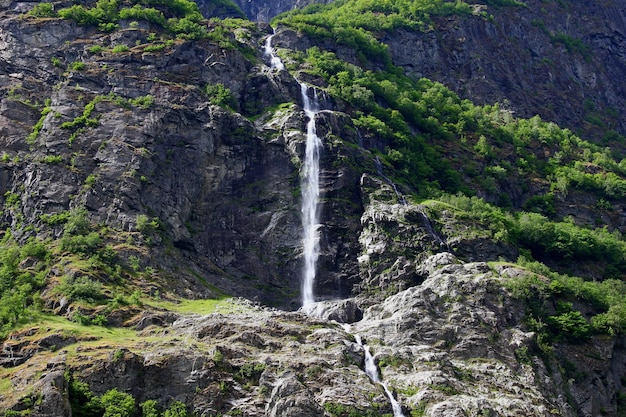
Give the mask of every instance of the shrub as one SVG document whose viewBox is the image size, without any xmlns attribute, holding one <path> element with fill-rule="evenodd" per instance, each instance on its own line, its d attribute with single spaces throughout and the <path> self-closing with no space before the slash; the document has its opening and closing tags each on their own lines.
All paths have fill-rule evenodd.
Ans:
<svg viewBox="0 0 626 417">
<path fill-rule="evenodd" d="M 81 71 L 85 69 L 86 68 L 86 64 L 84 62 L 80 61 L 75 61 L 69 65 L 69 68 L 74 71 Z"/>
<path fill-rule="evenodd" d="M 120 10 L 119 15 L 120 19 L 124 19 L 143 20 L 163 26 L 165 25 L 166 21 L 165 17 L 162 12 L 156 9 L 152 8 L 146 8 L 137 4 L 130 8 L 124 8 Z"/>
<path fill-rule="evenodd" d="M 74 235 L 83 235 L 87 234 L 90 230 L 90 225 L 89 221 L 87 217 L 87 210 L 81 207 L 62 213 L 62 217 L 65 219 L 64 234 L 69 236 Z"/>
<path fill-rule="evenodd" d="M 140 404 L 140 408 L 142 409 L 142 417 L 159 417 L 160 413 L 157 401 L 155 400 L 148 400 Z"/>
<path fill-rule="evenodd" d="M 104 47 L 101 45 L 94 45 L 90 47 L 89 46 L 88 51 L 92 54 L 98 54 L 103 52 L 104 51 Z"/>
<path fill-rule="evenodd" d="M 223 84 L 207 84 L 205 87 L 205 92 L 207 95 L 211 104 L 223 107 L 233 107 L 234 102 L 232 96 L 230 89 L 225 87 Z"/>
<path fill-rule="evenodd" d="M 44 157 L 43 157 L 41 161 L 44 163 L 49 164 L 57 164 L 62 162 L 63 161 L 63 157 L 60 155 L 48 155 Z"/>
<path fill-rule="evenodd" d="M 192 417 L 193 415 L 188 412 L 185 404 L 179 401 L 174 401 L 163 414 L 163 417 Z"/>
<path fill-rule="evenodd" d="M 121 44 L 120 44 L 113 47 L 112 52 L 113 53 L 117 54 L 118 53 L 123 53 L 129 51 L 130 49 L 127 45 Z"/>
<path fill-rule="evenodd" d="M 102 240 L 98 232 L 92 232 L 85 235 L 64 235 L 60 241 L 62 250 L 74 253 L 79 253 L 88 254 L 95 253 L 96 249 L 101 246 Z"/>
<path fill-rule="evenodd" d="M 160 43 L 162 44 L 158 44 L 146 45 L 144 48 L 144 52 L 158 52 L 164 50 L 166 46 L 164 43 Z"/>
<path fill-rule="evenodd" d="M 147 215 L 139 214 L 136 219 L 136 227 L 139 232 L 146 236 L 152 234 L 156 232 L 161 228 L 161 222 L 157 217 L 153 217 L 151 220 Z"/>
<path fill-rule="evenodd" d="M 145 95 L 147 96 L 142 96 L 132 99 L 129 100 L 129 103 L 135 106 L 140 107 L 146 109 L 150 107 L 154 104 L 154 100 L 153 96 L 149 95 Z"/>
<path fill-rule="evenodd" d="M 88 25 L 95 25 L 98 23 L 98 19 L 84 7 L 80 5 L 74 5 L 68 8 L 59 10 L 58 14 L 61 18 L 75 21 L 77 24 L 85 26 Z"/>
<path fill-rule="evenodd" d="M 591 326 L 579 311 L 570 310 L 561 314 L 548 317 L 548 324 L 551 330 L 559 337 L 561 337 L 570 342 L 578 342 L 586 340 L 591 335 Z"/>
<path fill-rule="evenodd" d="M 60 284 L 56 287 L 56 291 L 64 295 L 71 301 L 76 301 L 81 300 L 90 303 L 95 303 L 104 299 L 105 297 L 102 291 L 102 287 L 100 283 L 85 276 L 74 276 L 76 277 L 65 276 Z"/>
<path fill-rule="evenodd" d="M 71 408 L 73 415 L 84 417 L 102 417 L 104 410 L 99 398 L 92 393 L 89 387 L 86 383 L 77 380 L 68 371 L 64 376 L 68 383 L 68 395 Z"/>
<path fill-rule="evenodd" d="M 129 394 L 121 392 L 114 388 L 102 394 L 100 401 L 105 411 L 103 417 L 130 417 L 134 415 L 136 406 L 134 398 Z"/>
<path fill-rule="evenodd" d="M 206 26 L 202 25 L 195 19 L 187 17 L 181 18 L 168 19 L 168 29 L 179 38 L 192 40 L 201 39 L 207 37 L 208 33 Z"/>
<path fill-rule="evenodd" d="M 54 7 L 52 3 L 42 2 L 37 4 L 27 13 L 30 15 L 41 18 L 49 18 L 56 17 L 56 12 L 54 11 Z"/>
</svg>

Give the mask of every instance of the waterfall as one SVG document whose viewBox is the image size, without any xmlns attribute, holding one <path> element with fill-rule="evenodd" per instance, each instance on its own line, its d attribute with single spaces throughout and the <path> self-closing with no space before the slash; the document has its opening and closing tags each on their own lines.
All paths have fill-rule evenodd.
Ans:
<svg viewBox="0 0 626 417">
<path fill-rule="evenodd" d="M 315 116 L 319 111 L 319 101 L 315 89 L 313 89 L 313 99 L 309 98 L 309 89 L 304 83 L 300 83 L 305 114 L 308 118 L 307 126 L 305 158 L 302 170 L 301 182 L 302 198 L 302 207 L 303 245 L 304 265 L 302 285 L 302 298 L 303 308 L 315 302 L 313 290 L 316 273 L 316 265 L 319 253 L 319 235 L 318 231 L 319 225 L 319 157 L 322 144 L 316 132 Z"/>
<path fill-rule="evenodd" d="M 272 47 L 272 39 L 276 33 L 274 29 L 274 33 L 266 38 L 264 49 L 264 54 L 270 57 L 270 67 L 275 68 L 279 70 L 284 70 L 285 67 L 282 61 L 276 54 Z"/>
<path fill-rule="evenodd" d="M 309 306 L 315 302 L 314 292 L 313 291 L 316 273 L 316 265 L 319 254 L 319 175 L 319 157 L 322 146 L 321 141 L 316 132 L 315 116 L 321 110 L 316 90 L 312 87 L 313 97 L 309 97 L 309 86 L 299 81 L 300 85 L 304 111 L 308 119 L 306 137 L 305 159 L 302 167 L 301 176 L 302 203 L 301 207 L 303 234 L 303 248 L 304 264 L 301 290 L 303 307 Z M 284 65 L 273 49 L 272 44 L 273 34 L 267 37 L 264 47 L 264 54 L 270 57 L 270 67 L 284 71 Z"/>
<path fill-rule="evenodd" d="M 378 370 L 374 358 L 371 353 L 369 346 L 363 343 L 360 335 L 351 333 L 351 326 L 348 324 L 343 324 L 337 323 L 348 333 L 353 335 L 357 344 L 364 350 L 365 372 L 371 381 L 381 386 L 384 390 L 391 404 L 394 417 L 404 417 L 401 406 L 395 398 L 384 382 L 380 379 Z"/>
</svg>

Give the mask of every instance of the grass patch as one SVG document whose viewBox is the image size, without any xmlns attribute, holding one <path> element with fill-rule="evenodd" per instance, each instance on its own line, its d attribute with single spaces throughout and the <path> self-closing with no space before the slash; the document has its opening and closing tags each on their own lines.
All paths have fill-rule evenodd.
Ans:
<svg viewBox="0 0 626 417">
<path fill-rule="evenodd" d="M 181 314 L 199 314 L 201 315 L 217 313 L 226 314 L 235 314 L 244 313 L 250 311 L 250 307 L 243 305 L 232 298 L 217 298 L 219 299 L 197 300 L 181 300 L 177 302 L 163 301 L 149 303 L 158 308 L 163 308 Z"/>
</svg>

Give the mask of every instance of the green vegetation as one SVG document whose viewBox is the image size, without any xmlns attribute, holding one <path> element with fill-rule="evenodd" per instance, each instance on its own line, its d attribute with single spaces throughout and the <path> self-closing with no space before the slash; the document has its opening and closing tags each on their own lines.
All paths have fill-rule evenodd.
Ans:
<svg viewBox="0 0 626 417">
<path fill-rule="evenodd" d="M 83 417 L 131 417 L 137 415 L 137 404 L 132 395 L 118 390 L 114 388 L 107 391 L 100 396 L 95 395 L 90 389 L 87 384 L 76 379 L 72 373 L 66 372 L 65 377 L 68 383 L 68 395 L 71 408 L 73 415 L 77 415 Z M 171 402 L 168 408 L 162 412 L 161 411 L 156 400 L 147 400 L 139 405 L 142 417 L 191 417 L 194 415 L 189 413 L 184 403 L 175 400 Z"/>
<path fill-rule="evenodd" d="M 381 414 L 379 410 L 375 409 L 362 410 L 350 405 L 346 405 L 339 403 L 329 401 L 323 404 L 325 411 L 334 417 L 372 417 L 376 416 L 389 417 L 393 414 Z"/>
<path fill-rule="evenodd" d="M 177 37 L 185 39 L 199 39 L 208 37 L 208 31 L 202 23 L 203 17 L 194 1 L 186 0 L 158 0 L 132 1 L 130 7 L 126 7 L 127 3 L 123 3 L 117 0 L 98 0 L 94 7 L 90 8 L 77 4 L 67 8 L 60 9 L 57 14 L 61 18 L 74 21 L 80 26 L 97 26 L 102 32 L 111 32 L 117 30 L 120 26 L 120 20 L 144 21 L 162 28 L 166 31 Z M 46 11 L 37 11 L 38 14 Z"/>
<path fill-rule="evenodd" d="M 273 20 L 272 24 L 289 26 L 316 39 L 329 38 L 338 43 L 354 48 L 361 58 L 383 62 L 389 64 L 390 58 L 386 47 L 377 40 L 375 34 L 382 31 L 390 31 L 401 28 L 408 28 L 426 31 L 431 28 L 431 16 L 442 16 L 454 14 L 466 15 L 472 13 L 470 5 L 461 1 L 453 2 L 447 2 L 442 0 L 428 1 L 401 0 L 391 1 L 360 0 L 356 1 L 341 0 L 324 5 L 316 3 L 302 9 L 286 13 Z"/>
<path fill-rule="evenodd" d="M 47 98 L 41 111 L 41 115 L 37 123 L 33 126 L 32 131 L 29 135 L 26 140 L 28 144 L 33 145 L 38 137 L 39 134 L 43 126 L 43 124 L 47 116 L 52 110 L 50 106 L 51 104 L 51 100 Z"/>
<path fill-rule="evenodd" d="M 223 84 L 207 84 L 205 87 L 205 92 L 208 97 L 210 103 L 214 105 L 230 108 L 234 107 L 235 104 L 232 97 L 230 89 L 226 88 Z"/>
<path fill-rule="evenodd" d="M 445 203 L 458 219 L 482 232 L 485 237 L 514 245 L 527 255 L 518 260 L 519 265 L 529 270 L 529 274 L 523 279 L 511 279 L 507 284 L 515 296 L 526 301 L 529 326 L 541 334 L 540 340 L 544 347 L 555 341 L 580 342 L 594 334 L 605 334 L 614 335 L 626 331 L 626 283 L 621 279 L 626 272 L 626 243 L 619 233 L 610 233 L 605 229 L 591 229 L 575 225 L 568 219 L 558 222 L 549 220 L 540 214 L 524 212 L 513 213 L 489 204 L 476 197 L 441 195 L 439 199 L 427 204 L 435 206 Z M 556 272 L 536 259 L 548 259 L 553 267 L 564 269 L 573 262 L 593 261 L 602 266 L 603 281 L 589 280 Z M 584 315 L 573 307 L 582 303 L 592 309 Z"/>
<path fill-rule="evenodd" d="M 52 3 L 44 2 L 40 3 L 36 3 L 32 9 L 28 13 L 29 15 L 40 18 L 50 18 L 57 17 Z"/>
<path fill-rule="evenodd" d="M 86 69 L 86 65 L 84 62 L 80 61 L 75 61 L 68 66 L 69 69 L 73 71 L 81 71 L 85 69 Z"/>
<path fill-rule="evenodd" d="M 47 271 L 45 266 L 49 253 L 43 241 L 32 238 L 22 245 L 18 245 L 7 232 L 0 243 L 0 337 L 17 325 L 25 322 L 37 311 L 41 308 L 38 292 L 44 285 Z M 27 268 L 22 266 L 25 259 L 30 259 L 33 265 Z"/>
<path fill-rule="evenodd" d="M 115 45 L 111 50 L 112 53 L 117 54 L 127 52 L 131 49 L 126 45 L 122 44 L 117 44 L 119 45 Z"/>
<path fill-rule="evenodd" d="M 566 34 L 562 33 L 559 33 L 555 35 L 551 35 L 551 39 L 553 43 L 558 44 L 562 44 L 566 48 L 568 52 L 573 53 L 577 53 L 581 55 L 586 59 L 590 59 L 591 55 L 591 50 L 584 42 L 579 39 L 574 38 Z"/>
</svg>

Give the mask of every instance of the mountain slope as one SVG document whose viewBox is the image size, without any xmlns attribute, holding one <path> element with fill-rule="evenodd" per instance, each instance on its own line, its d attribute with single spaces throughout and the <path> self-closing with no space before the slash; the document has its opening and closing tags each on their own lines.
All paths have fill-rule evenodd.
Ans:
<svg viewBox="0 0 626 417">
<path fill-rule="evenodd" d="M 623 411 L 623 350 L 626 243 L 622 238 L 626 183 L 617 118 L 587 130 L 576 111 L 553 112 L 561 127 L 537 117 L 522 119 L 529 99 L 504 89 L 505 83 L 467 77 L 474 93 L 495 85 L 494 96 L 465 92 L 476 104 L 434 81 L 414 78 L 426 74 L 455 88 L 457 69 L 428 71 L 448 65 L 448 41 L 459 42 L 459 63 L 469 54 L 487 62 L 495 53 L 484 37 L 512 24 L 518 13 L 538 13 L 534 7 L 428 3 L 347 1 L 310 7 L 278 18 L 273 44 L 288 70 L 272 69 L 263 49 L 270 27 L 233 18 L 233 4 L 177 1 L 118 2 L 101 0 L 83 5 L 4 2 L 0 17 L 0 193 L 2 197 L 0 271 L 2 335 L 0 409 L 7 415 L 102 415 L 122 406 L 122 415 L 253 415 L 343 416 L 393 413 L 384 389 L 364 374 L 365 351 L 360 340 L 369 345 L 382 376 L 407 415 L 620 415 Z M 303 255 L 300 217 L 301 175 L 307 132 L 300 82 L 313 86 L 322 105 L 314 121 L 322 143 L 320 249 L 314 293 L 321 302 L 298 313 Z M 619 49 L 590 47 L 589 61 L 577 52 L 562 57 L 613 84 L 623 59 L 614 53 L 603 68 L 595 58 Z M 574 97 L 593 95 L 594 106 L 620 105 L 608 92 L 573 83 Z M 561 44 L 530 22 L 536 43 L 553 55 Z M 429 40 L 428 61 L 409 48 Z M 618 17 L 610 26 L 621 43 Z M 203 19 L 209 9 L 226 18 Z M 361 30 L 353 22 L 374 16 Z M 479 103 L 509 98 L 507 105 Z M 547 30 L 560 33 L 559 18 Z M 593 143 L 605 135 L 607 149 Z M 473 43 L 466 39 L 478 27 Z"/>
</svg>

